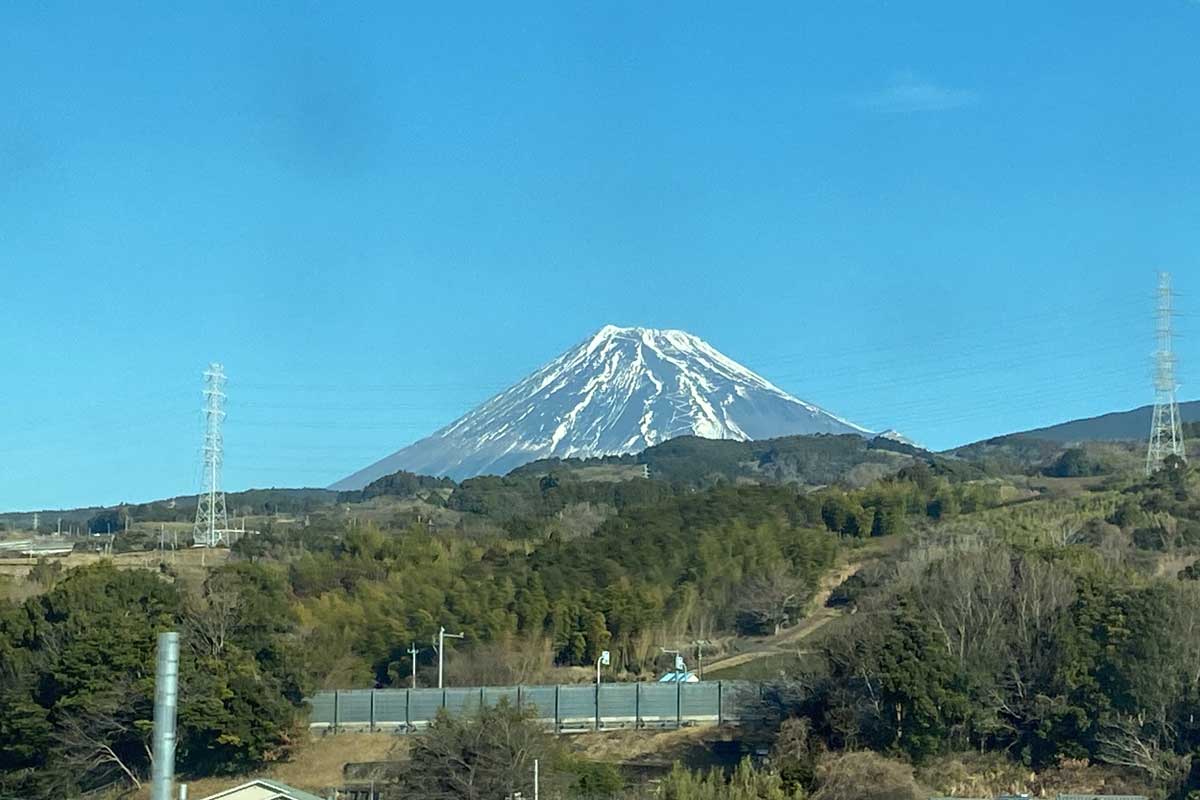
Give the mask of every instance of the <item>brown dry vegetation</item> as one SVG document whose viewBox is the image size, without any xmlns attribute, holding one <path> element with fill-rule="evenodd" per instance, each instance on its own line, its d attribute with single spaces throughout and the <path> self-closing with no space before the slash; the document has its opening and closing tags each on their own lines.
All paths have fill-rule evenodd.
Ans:
<svg viewBox="0 0 1200 800">
<path fill-rule="evenodd" d="M 190 797 L 201 798 L 232 787 L 256 777 L 278 780 L 294 787 L 323 795 L 327 789 L 341 785 L 345 766 L 350 763 L 371 762 L 403 759 L 407 754 L 408 742 L 407 738 L 385 733 L 341 733 L 336 735 L 313 736 L 299 748 L 291 760 L 272 765 L 255 774 L 235 777 L 214 777 L 190 782 L 183 776 L 178 776 L 178 782 L 188 782 Z M 150 793 L 148 784 L 127 796 L 128 800 L 148 800 Z"/>
<path fill-rule="evenodd" d="M 1153 787 L 1131 775 L 1118 769 L 1101 765 L 1090 765 L 1084 761 L 1065 761 L 1054 767 L 1036 773 L 998 754 L 967 753 L 934 758 L 917 770 L 917 780 L 938 794 L 962 797 L 991 797 L 1006 794 L 1027 794 L 1033 797 L 1054 797 L 1061 793 L 1132 795 L 1153 795 Z"/>
<path fill-rule="evenodd" d="M 119 568 L 156 568 L 160 560 L 157 551 L 149 552 L 138 552 L 118 553 L 108 556 L 93 552 L 73 552 L 64 556 L 48 557 L 48 561 L 59 561 L 67 569 L 93 564 L 105 559 L 110 559 Z M 165 559 L 168 565 L 184 569 L 205 569 L 216 566 L 228 560 L 231 552 L 227 549 L 188 549 L 181 549 L 176 553 L 166 552 Z M 36 559 L 18 558 L 0 559 L 0 573 L 25 575 L 36 563 Z"/>
</svg>

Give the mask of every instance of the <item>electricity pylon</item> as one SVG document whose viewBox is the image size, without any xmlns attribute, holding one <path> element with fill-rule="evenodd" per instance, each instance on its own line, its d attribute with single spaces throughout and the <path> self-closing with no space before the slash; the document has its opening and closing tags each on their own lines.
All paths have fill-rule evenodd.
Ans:
<svg viewBox="0 0 1200 800">
<path fill-rule="evenodd" d="M 1154 384 L 1155 388 L 1155 401 L 1146 464 L 1146 472 L 1148 476 L 1161 468 L 1166 458 L 1173 455 L 1186 459 L 1177 398 L 1177 386 L 1175 372 L 1176 358 L 1173 352 L 1172 339 L 1173 297 L 1170 273 L 1160 272 L 1158 292 Z"/>
<path fill-rule="evenodd" d="M 204 406 L 205 430 L 203 442 L 203 467 L 202 490 L 197 499 L 197 511 L 193 534 L 194 546 L 216 547 L 226 535 L 228 528 L 225 496 L 221 488 L 221 468 L 223 457 L 222 423 L 225 416 L 224 406 L 226 398 L 223 388 L 226 380 L 222 365 L 213 362 L 204 373 Z"/>
</svg>

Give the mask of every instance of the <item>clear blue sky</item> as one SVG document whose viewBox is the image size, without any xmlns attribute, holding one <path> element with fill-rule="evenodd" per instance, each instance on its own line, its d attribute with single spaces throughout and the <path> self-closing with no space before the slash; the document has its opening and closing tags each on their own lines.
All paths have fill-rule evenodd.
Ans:
<svg viewBox="0 0 1200 800">
<path fill-rule="evenodd" d="M 1200 2 L 1161 0 L 1151 3 L 784 3 L 745 10 L 692 3 L 398 4 L 255 3 L 189 4 L 15 2 L 0 8 L 0 364 L 0 510 L 152 499 L 197 488 L 200 374 L 208 360 L 222 360 L 230 376 L 226 487 L 324 485 L 442 425 L 607 322 L 688 329 L 797 395 L 872 428 L 895 427 L 933 448 L 1148 402 L 1153 271 L 1174 270 L 1182 307 L 1200 313 Z M 1179 341 L 1184 397 L 1200 397 L 1200 349 L 1195 336 Z M 1185 335 L 1200 326 L 1186 314 L 1178 321 Z"/>
</svg>

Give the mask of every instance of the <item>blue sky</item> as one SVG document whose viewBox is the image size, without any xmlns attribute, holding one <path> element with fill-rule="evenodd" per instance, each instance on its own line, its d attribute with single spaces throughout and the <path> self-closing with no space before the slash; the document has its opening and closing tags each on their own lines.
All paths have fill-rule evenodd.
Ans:
<svg viewBox="0 0 1200 800">
<path fill-rule="evenodd" d="M 691 3 L 414 5 L 391 3 L 130 4 L 7 3 L 0 12 L 0 351 L 6 379 L 0 395 L 0 510 L 151 499 L 197 488 L 200 372 L 220 359 L 230 376 L 226 487 L 324 485 L 436 429 L 606 323 L 686 328 L 802 398 L 870 427 L 896 427 L 933 448 L 1148 402 L 1154 270 L 1172 269 L 1179 289 L 1183 396 L 1200 398 L 1199 312 L 1200 2 L 1162 0 L 1152 3 L 784 3 L 739 10 Z"/>
</svg>

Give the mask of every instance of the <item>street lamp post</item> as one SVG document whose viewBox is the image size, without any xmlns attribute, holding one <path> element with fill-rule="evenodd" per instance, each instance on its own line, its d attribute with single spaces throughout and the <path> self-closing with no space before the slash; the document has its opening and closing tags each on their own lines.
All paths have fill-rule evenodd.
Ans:
<svg viewBox="0 0 1200 800">
<path fill-rule="evenodd" d="M 438 689 L 443 688 L 444 660 L 444 643 L 446 638 L 461 639 L 465 639 L 465 633 L 453 634 L 447 634 L 443 625 L 439 631 L 437 639 L 434 643 L 438 654 Z"/>
<path fill-rule="evenodd" d="M 415 647 L 415 642 L 412 642 L 408 651 L 411 657 L 411 688 L 415 689 L 417 685 L 417 657 L 421 650 Z"/>
<path fill-rule="evenodd" d="M 664 647 L 660 647 L 660 651 L 664 654 L 674 655 L 674 668 L 677 673 L 682 673 L 685 669 L 685 663 L 681 653 L 679 650 L 668 649 Z"/>
<path fill-rule="evenodd" d="M 595 708 L 595 729 L 600 731 L 601 723 L 600 691 L 601 679 L 601 665 L 608 666 L 611 662 L 611 656 L 610 651 L 604 649 L 601 653 L 596 662 Z"/>
</svg>

